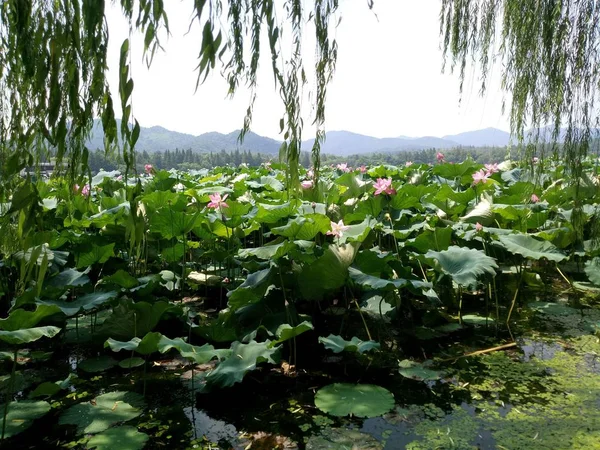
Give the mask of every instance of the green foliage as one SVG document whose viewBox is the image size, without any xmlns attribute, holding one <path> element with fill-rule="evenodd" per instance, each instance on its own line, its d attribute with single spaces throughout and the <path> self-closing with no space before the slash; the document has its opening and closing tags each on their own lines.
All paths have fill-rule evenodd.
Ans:
<svg viewBox="0 0 600 450">
<path fill-rule="evenodd" d="M 131 420 L 139 416 L 145 406 L 143 398 L 138 394 L 131 392 L 117 391 L 103 394 L 95 398 L 93 402 L 87 402 L 74 405 L 65 411 L 59 418 L 59 424 L 64 425 L 75 425 L 79 434 L 93 434 L 102 432 L 108 429 L 114 424 Z"/>
<path fill-rule="evenodd" d="M 455 246 L 451 246 L 447 250 L 440 252 L 430 251 L 425 254 L 426 258 L 435 259 L 439 265 L 439 270 L 443 273 L 450 276 L 457 284 L 467 287 L 476 286 L 480 279 L 485 274 L 495 276 L 495 269 L 499 269 L 494 259 L 486 255 L 482 251 Z"/>
<path fill-rule="evenodd" d="M 6 421 L 5 438 L 11 437 L 24 431 L 32 425 L 33 421 L 43 416 L 49 412 L 51 408 L 50 404 L 45 401 L 39 401 L 23 400 L 16 402 L 10 402 L 8 405 L 8 414 L 6 417 Z M 4 426 L 4 419 L 0 416 L 0 426 Z M 4 411 L 6 405 L 2 404 L 0 407 L 0 411 Z"/>
<path fill-rule="evenodd" d="M 141 450 L 145 445 L 149 438 L 147 434 L 138 432 L 137 429 L 131 426 L 119 426 L 94 435 L 87 443 L 87 447 L 91 449 L 93 448 L 97 450 L 111 450 L 117 448 L 124 450 Z"/>
<path fill-rule="evenodd" d="M 419 381 L 432 381 L 439 380 L 443 375 L 441 372 L 427 368 L 431 365 L 431 361 L 427 361 L 423 363 L 418 363 L 414 361 L 407 360 L 399 361 L 399 373 L 404 377 Z"/>
<path fill-rule="evenodd" d="M 349 341 L 343 339 L 342 337 L 334 335 L 330 335 L 327 337 L 319 337 L 319 342 L 323 344 L 328 349 L 336 353 L 340 353 L 344 351 L 362 353 L 378 349 L 380 348 L 380 344 L 374 341 L 363 341 L 355 336 Z"/>
<path fill-rule="evenodd" d="M 377 417 L 387 412 L 394 407 L 394 396 L 387 390 L 378 386 L 366 384 L 352 384 L 336 383 L 324 387 L 319 390 L 315 397 L 315 405 L 323 412 L 336 416 Z"/>
</svg>

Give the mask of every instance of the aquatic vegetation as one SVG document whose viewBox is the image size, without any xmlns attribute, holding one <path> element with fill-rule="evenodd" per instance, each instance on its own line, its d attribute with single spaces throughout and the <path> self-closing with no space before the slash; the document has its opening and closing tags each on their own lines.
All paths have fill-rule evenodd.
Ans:
<svg viewBox="0 0 600 450">
<path fill-rule="evenodd" d="M 242 408 L 255 408 L 243 392 L 260 392 L 275 418 L 260 415 L 260 430 L 243 421 L 239 430 L 255 437 L 249 444 L 305 440 L 314 446 L 339 439 L 337 435 L 310 440 L 309 435 L 356 426 L 360 417 L 382 416 L 413 395 L 417 403 L 404 405 L 377 440 L 364 445 L 382 446 L 399 434 L 415 448 L 476 445 L 484 438 L 509 447 L 544 445 L 556 438 L 545 429 L 532 443 L 526 440 L 537 413 L 553 421 L 560 411 L 575 415 L 575 406 L 591 408 L 597 381 L 595 333 L 600 329 L 596 269 L 599 250 L 588 231 L 579 240 L 571 224 L 570 197 L 553 185 L 562 175 L 561 165 L 553 162 L 539 180 L 513 162 L 490 168 L 474 187 L 472 177 L 484 167 L 467 159 L 464 163 L 324 170 L 311 188 L 289 196 L 284 168 L 274 163 L 268 168 L 221 168 L 193 173 L 153 171 L 136 184 L 126 183 L 111 172 L 93 176 L 89 196 L 75 195 L 66 179 L 21 183 L 13 193 L 13 204 L 1 221 L 22 227 L 16 249 L 3 249 L 2 274 L 8 281 L 0 294 L 0 362 L 7 370 L 0 380 L 4 396 L 5 436 L 12 444 L 28 440 L 24 430 L 40 417 L 73 439 L 73 445 L 101 446 L 130 434 L 132 445 L 155 445 L 173 430 L 180 442 L 202 442 L 201 436 L 189 436 L 191 418 L 181 412 L 197 399 L 208 409 L 227 403 Z M 166 410 L 169 400 L 154 397 L 177 384 L 185 400 L 179 407 L 180 425 L 145 418 L 145 412 Z M 561 439 L 566 446 L 587 445 L 596 430 L 596 415 L 590 414 Z M 600 199 L 590 192 L 586 217 L 591 217 Z M 536 348 L 542 337 L 552 343 L 551 351 Z M 516 336 L 520 350 L 510 349 L 509 334 Z M 288 396 L 298 403 L 288 408 L 279 403 Z M 397 426 L 415 425 L 408 436 Z M 509 435 L 504 426 L 517 430 L 524 436 Z M 578 388 L 575 375 L 587 377 Z M 541 201 L 530 201 L 535 190 Z M 325 415 L 313 421 L 317 409 Z"/>
</svg>

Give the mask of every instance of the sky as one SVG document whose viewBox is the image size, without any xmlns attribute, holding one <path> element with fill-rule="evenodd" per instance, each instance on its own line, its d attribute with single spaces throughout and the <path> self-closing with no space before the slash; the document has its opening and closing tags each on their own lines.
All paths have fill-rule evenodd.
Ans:
<svg viewBox="0 0 600 450">
<path fill-rule="evenodd" d="M 458 74 L 442 73 L 442 55 L 439 32 L 440 0 L 376 0 L 373 12 L 368 9 L 366 0 L 341 0 L 338 15 L 342 20 L 334 32 L 339 48 L 336 74 L 329 87 L 326 109 L 325 131 L 344 130 L 377 137 L 416 136 L 441 136 L 490 127 L 509 130 L 508 118 L 500 112 L 505 94 L 501 92 L 498 70 L 492 71 L 486 93 L 481 98 L 475 70 L 470 68 L 461 99 Z M 233 99 L 227 97 L 227 84 L 216 69 L 195 93 L 197 56 L 201 41 L 201 27 L 196 21 L 188 33 L 193 4 L 192 0 L 170 0 L 165 2 L 172 35 L 162 39 L 164 50 L 157 53 L 149 70 L 143 60 L 142 36 L 132 36 L 132 76 L 134 80 L 133 113 L 142 127 L 161 126 L 170 130 L 197 135 L 212 131 L 227 133 L 241 128 L 250 93 L 241 88 Z M 279 123 L 283 110 L 280 97 L 275 88 L 268 58 L 262 58 L 261 63 L 252 130 L 261 135 L 281 140 Z M 109 80 L 114 96 L 118 94 L 118 74 L 119 50 L 122 42 L 128 35 L 128 26 L 117 7 L 112 5 L 107 14 L 110 38 L 109 55 Z M 309 74 L 314 56 L 314 38 L 308 35 L 313 31 L 308 26 L 302 54 Z M 309 138 L 314 134 L 310 101 L 306 98 L 303 105 L 304 137 Z"/>
</svg>

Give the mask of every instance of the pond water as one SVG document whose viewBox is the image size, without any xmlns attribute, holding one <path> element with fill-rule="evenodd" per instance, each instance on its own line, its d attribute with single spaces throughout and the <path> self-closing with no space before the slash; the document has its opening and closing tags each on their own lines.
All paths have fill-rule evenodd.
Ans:
<svg viewBox="0 0 600 450">
<path fill-rule="evenodd" d="M 149 362 L 145 376 L 142 367 L 124 370 L 118 366 L 90 372 L 77 371 L 79 361 L 92 358 L 84 343 L 91 331 L 81 322 L 74 338 L 72 328 L 66 336 L 76 342 L 55 350 L 51 365 L 42 361 L 25 366 L 16 383 L 22 399 L 28 397 L 34 387 L 46 380 L 64 380 L 72 372 L 67 388 L 49 398 L 53 411 L 34 423 L 31 430 L 5 441 L 6 448 L 86 448 L 87 438 L 75 432 L 75 427 L 61 424 L 59 417 L 65 409 L 79 402 L 94 402 L 96 397 L 106 392 L 125 391 L 145 392 L 143 413 L 126 422 L 149 436 L 144 449 L 417 449 L 600 449 L 600 343 L 595 333 L 600 326 L 600 308 L 556 301 L 534 301 L 521 311 L 517 325 L 511 331 L 517 341 L 515 347 L 468 357 L 459 355 L 509 342 L 509 334 L 490 323 L 464 329 L 456 336 L 424 340 L 418 351 L 424 357 L 438 360 L 437 368 L 443 372 L 442 380 L 425 382 L 403 378 L 393 368 L 399 358 L 394 351 L 372 359 L 366 356 L 313 361 L 309 355 L 299 355 L 299 365 L 294 377 L 277 367 L 265 366 L 259 371 L 249 373 L 241 384 L 211 393 L 199 394 L 189 391 L 190 368 L 179 358 Z M 318 410 L 314 403 L 315 392 L 322 386 L 341 380 L 381 385 L 394 394 L 396 406 L 384 416 L 366 419 L 332 417 Z M 124 438 L 112 447 L 128 449 Z M 2 376 L 2 389 L 6 388 L 7 376 Z M 207 367 L 195 367 L 196 375 Z"/>
</svg>

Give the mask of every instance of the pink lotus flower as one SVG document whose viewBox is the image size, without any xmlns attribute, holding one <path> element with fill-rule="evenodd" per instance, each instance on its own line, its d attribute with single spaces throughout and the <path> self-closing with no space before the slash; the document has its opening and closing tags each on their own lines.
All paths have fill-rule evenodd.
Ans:
<svg viewBox="0 0 600 450">
<path fill-rule="evenodd" d="M 265 168 L 270 170 L 271 168 L 271 161 L 266 161 L 264 164 L 264 166 Z"/>
<path fill-rule="evenodd" d="M 405 163 L 405 167 L 409 167 L 413 165 L 413 162 L 412 161 L 408 161 Z"/>
<path fill-rule="evenodd" d="M 352 170 L 348 167 L 347 163 L 339 163 L 341 164 L 337 164 L 337 169 L 341 171 L 346 173 L 351 171 Z"/>
<path fill-rule="evenodd" d="M 87 185 L 84 185 L 81 191 L 81 193 L 84 197 L 88 197 L 90 194 L 90 188 L 89 184 L 85 184 Z"/>
<path fill-rule="evenodd" d="M 535 164 L 537 164 L 539 162 L 539 158 L 537 157 L 533 157 L 532 159 L 532 163 Z"/>
<path fill-rule="evenodd" d="M 331 230 L 326 233 L 327 235 L 331 235 L 335 236 L 339 238 L 343 236 L 343 232 L 348 230 L 349 226 L 344 225 L 343 220 L 341 220 L 337 223 L 331 221 Z"/>
<path fill-rule="evenodd" d="M 223 197 L 222 198 L 220 193 L 217 193 L 209 195 L 210 201 L 207 206 L 209 208 L 219 209 L 222 208 L 228 208 L 229 206 L 225 201 L 228 196 L 228 194 L 227 194 Z"/>
<path fill-rule="evenodd" d="M 153 172 L 153 165 L 149 164 L 145 164 L 144 169 L 146 174 L 152 174 Z"/>
<path fill-rule="evenodd" d="M 116 179 L 117 181 L 121 181 L 123 180 L 123 176 L 121 175 L 117 176 Z"/>
<path fill-rule="evenodd" d="M 474 173 L 473 176 L 473 185 L 477 185 L 479 183 L 483 183 L 487 182 L 490 175 L 490 173 L 486 172 L 482 169 L 480 169 L 480 170 Z"/>
<path fill-rule="evenodd" d="M 392 179 L 390 178 L 383 179 L 379 177 L 374 185 L 375 191 L 375 195 L 379 195 L 383 193 L 390 195 L 396 194 L 396 190 L 392 187 Z"/>
<path fill-rule="evenodd" d="M 368 170 L 368 169 L 365 165 L 361 165 L 359 168 L 360 173 L 363 174 L 367 172 Z"/>
<path fill-rule="evenodd" d="M 476 231 L 479 232 L 483 230 L 483 227 L 478 221 L 475 226 Z"/>
<path fill-rule="evenodd" d="M 535 194 L 532 194 L 531 198 L 531 202 L 534 203 L 536 203 L 540 201 L 539 197 Z"/>
<path fill-rule="evenodd" d="M 437 152 L 436 157 L 437 161 L 441 163 L 442 162 L 444 162 L 444 158 L 445 158 L 443 153 L 439 152 Z"/>
<path fill-rule="evenodd" d="M 314 171 L 312 168 L 308 170 L 306 174 L 307 178 L 311 179 L 314 178 Z"/>
<path fill-rule="evenodd" d="M 311 189 L 313 186 L 313 181 L 311 180 L 306 180 L 301 182 L 301 187 L 306 190 L 307 189 Z"/>
<path fill-rule="evenodd" d="M 492 174 L 497 173 L 500 171 L 497 163 L 493 163 L 495 164 L 485 164 L 485 168 L 487 171 L 489 175 L 494 175 Z"/>
<path fill-rule="evenodd" d="M 74 184 L 73 189 L 75 193 L 78 193 L 80 189 L 80 186 L 78 184 Z"/>
</svg>

